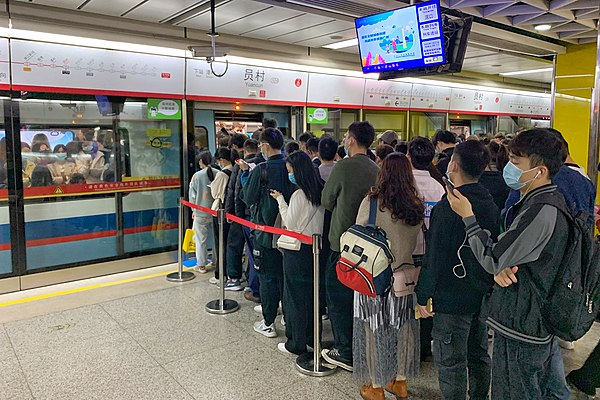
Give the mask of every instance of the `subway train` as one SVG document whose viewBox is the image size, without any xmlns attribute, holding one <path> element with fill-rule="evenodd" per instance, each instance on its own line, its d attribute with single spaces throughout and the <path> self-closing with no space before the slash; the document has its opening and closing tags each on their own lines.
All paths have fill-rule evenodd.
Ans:
<svg viewBox="0 0 600 400">
<path fill-rule="evenodd" d="M 22 183 L 14 182 L 18 174 L 6 175 L 0 188 L 0 282 L 8 282 L 4 278 L 18 278 L 12 285 L 0 287 L 0 292 L 28 287 L 27 278 L 36 280 L 31 285 L 74 279 L 64 274 L 57 278 L 34 279 L 34 272 L 83 271 L 77 278 L 114 272 L 109 262 L 153 254 L 136 267 L 172 262 L 177 245 L 178 197 L 187 195 L 187 183 L 197 168 L 194 154 L 203 149 L 216 150 L 216 132 L 222 128 L 252 133 L 266 117 L 273 118 L 289 139 L 308 129 L 318 135 L 328 133 L 341 140 L 349 123 L 359 120 L 370 120 L 379 132 L 393 128 L 405 141 L 416 135 L 430 136 L 438 129 L 449 129 L 459 134 L 493 135 L 499 132 L 512 133 L 522 128 L 550 126 L 551 94 L 505 87 L 484 87 L 440 80 L 408 79 L 380 81 L 356 72 L 240 58 L 228 65 L 191 58 L 129 52 L 30 40 L 0 38 L 0 78 L 2 94 L 4 124 L 0 137 L 0 160 L 11 159 L 22 171 Z M 78 169 L 65 179 L 55 167 L 70 159 Z M 186 211 L 183 224 L 192 224 Z M 54 172 L 47 182 L 39 177 Z M 12 58 L 3 60 L 10 47 Z M 71 146 L 70 154 L 58 154 Z M 3 82 L 2 73 L 13 78 Z"/>
</svg>

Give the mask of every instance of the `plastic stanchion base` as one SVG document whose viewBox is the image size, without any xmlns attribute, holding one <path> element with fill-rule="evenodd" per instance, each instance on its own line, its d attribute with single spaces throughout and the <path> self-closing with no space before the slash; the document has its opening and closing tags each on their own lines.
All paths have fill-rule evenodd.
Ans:
<svg viewBox="0 0 600 400">
<path fill-rule="evenodd" d="M 206 311 L 211 314 L 228 314 L 237 311 L 240 307 L 237 301 L 229 299 L 225 299 L 223 303 L 223 310 L 220 309 L 220 300 L 219 299 L 208 302 L 206 306 Z"/>
<path fill-rule="evenodd" d="M 301 355 L 297 357 L 296 362 L 296 367 L 298 371 L 306 375 L 316 377 L 321 377 L 328 376 L 336 372 L 337 366 L 326 366 L 321 362 L 319 370 L 315 370 L 314 360 L 314 356 L 313 352 L 309 352 Z"/>
<path fill-rule="evenodd" d="M 174 272 L 167 275 L 166 279 L 171 282 L 184 282 L 192 280 L 195 278 L 195 274 L 192 272 L 186 271 L 182 271 L 181 275 L 180 276 L 179 272 Z"/>
</svg>

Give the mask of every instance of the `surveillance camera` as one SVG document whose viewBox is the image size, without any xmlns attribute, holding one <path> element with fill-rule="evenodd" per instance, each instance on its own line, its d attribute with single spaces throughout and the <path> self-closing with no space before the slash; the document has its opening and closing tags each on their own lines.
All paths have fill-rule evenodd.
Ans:
<svg viewBox="0 0 600 400">
<path fill-rule="evenodd" d="M 197 58 L 204 58 L 211 59 L 214 57 L 224 57 L 231 51 L 227 48 L 221 47 L 215 47 L 214 52 L 212 46 L 190 46 L 189 49 L 192 53 L 192 57 Z"/>
</svg>

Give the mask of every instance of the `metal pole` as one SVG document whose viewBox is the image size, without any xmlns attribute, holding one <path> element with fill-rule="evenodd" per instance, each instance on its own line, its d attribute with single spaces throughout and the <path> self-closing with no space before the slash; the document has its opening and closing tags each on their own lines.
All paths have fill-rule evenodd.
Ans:
<svg viewBox="0 0 600 400">
<path fill-rule="evenodd" d="M 219 245 L 218 248 L 218 263 L 219 273 L 220 295 L 218 300 L 209 301 L 206 306 L 206 312 L 213 314 L 228 314 L 236 311 L 239 309 L 239 305 L 235 300 L 225 299 L 225 268 L 224 257 L 225 249 L 224 236 L 225 210 L 221 208 L 217 212 Z"/>
<path fill-rule="evenodd" d="M 296 366 L 299 372 L 309 376 L 320 377 L 331 375 L 335 372 L 337 367 L 333 366 L 326 366 L 321 363 L 320 334 L 320 324 L 321 320 L 320 313 L 319 295 L 320 287 L 319 281 L 320 275 L 320 265 L 319 261 L 321 242 L 321 236 L 317 234 L 312 235 L 313 262 L 314 266 L 313 273 L 314 284 L 313 285 L 313 314 L 314 332 L 313 353 L 309 352 L 299 356 L 296 361 Z"/>
<path fill-rule="evenodd" d="M 182 245 L 183 231 L 183 207 L 181 202 L 182 198 L 180 197 L 178 201 L 178 272 L 174 272 L 167 275 L 167 280 L 173 282 L 183 282 L 191 280 L 195 278 L 195 273 L 188 271 L 183 271 L 182 253 L 183 253 Z"/>
<path fill-rule="evenodd" d="M 589 138 L 588 156 L 587 165 L 587 173 L 597 190 L 597 183 L 598 171 L 597 167 L 599 159 L 599 151 L 600 121 L 600 28 L 598 32 L 597 55 L 595 69 L 595 74 L 594 87 L 592 92 L 591 111 L 591 116 Z"/>
<path fill-rule="evenodd" d="M 552 73 L 551 92 L 551 127 L 555 128 L 554 127 L 555 117 L 555 111 L 556 91 L 556 87 L 557 65 L 557 56 L 555 53 L 553 56 L 553 69 Z"/>
</svg>

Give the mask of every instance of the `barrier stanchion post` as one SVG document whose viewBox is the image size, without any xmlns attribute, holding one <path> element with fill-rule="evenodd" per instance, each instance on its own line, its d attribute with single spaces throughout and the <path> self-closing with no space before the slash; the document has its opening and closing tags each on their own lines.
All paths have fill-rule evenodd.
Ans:
<svg viewBox="0 0 600 400">
<path fill-rule="evenodd" d="M 182 282 L 189 281 L 195 278 L 195 273 L 188 271 L 183 271 L 183 262 L 182 257 L 183 251 L 182 247 L 183 233 L 184 232 L 183 227 L 183 212 L 182 198 L 179 198 L 178 201 L 178 263 L 178 271 L 171 273 L 167 275 L 166 279 L 171 282 Z"/>
<path fill-rule="evenodd" d="M 225 299 L 225 266 L 224 259 L 225 253 L 224 232 L 225 216 L 225 209 L 220 208 L 217 213 L 219 242 L 218 247 L 218 264 L 219 272 L 220 294 L 220 298 L 209 302 L 206 306 L 206 312 L 213 314 L 228 314 L 237 311 L 239 308 L 239 304 L 235 300 Z"/>
<path fill-rule="evenodd" d="M 315 233 L 312 237 L 313 261 L 314 266 L 313 275 L 314 282 L 313 287 L 313 309 L 314 335 L 313 352 L 306 353 L 297 357 L 296 362 L 297 369 L 303 374 L 316 377 L 321 377 L 330 375 L 335 372 L 337 367 L 333 366 L 326 366 L 321 363 L 320 326 L 321 321 L 319 300 L 320 282 L 320 260 L 321 236 Z"/>
</svg>

